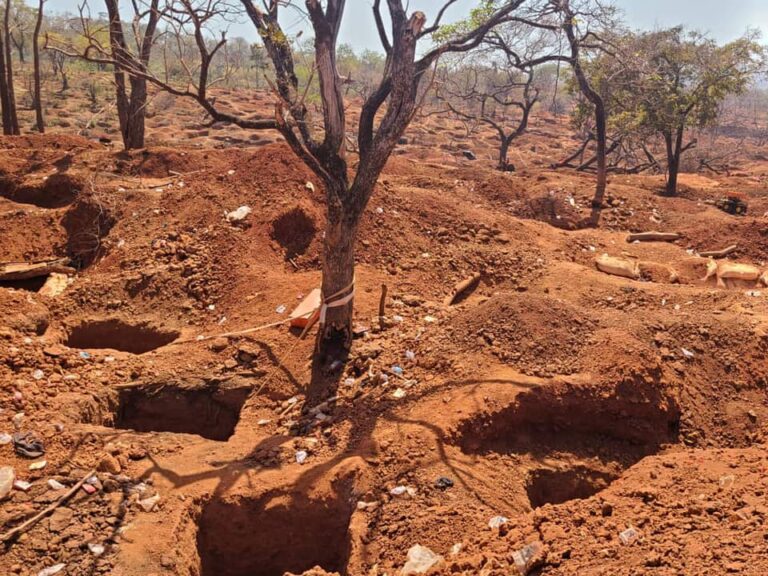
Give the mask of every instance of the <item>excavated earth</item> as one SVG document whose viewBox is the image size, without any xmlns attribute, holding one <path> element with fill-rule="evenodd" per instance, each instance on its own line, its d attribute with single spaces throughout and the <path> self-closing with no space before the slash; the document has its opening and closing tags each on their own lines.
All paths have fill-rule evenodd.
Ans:
<svg viewBox="0 0 768 576">
<path fill-rule="evenodd" d="M 16 454 L 11 443 L 0 445 L 0 460 L 31 486 L 13 489 L 0 506 L 3 535 L 76 488 L 74 495 L 0 548 L 0 574 L 28 576 L 62 563 L 64 575 L 270 576 L 336 573 L 349 576 L 399 574 L 409 549 L 418 543 L 443 557 L 430 574 L 665 575 L 768 574 L 768 453 L 764 447 L 767 416 L 768 291 L 746 283 L 722 289 L 702 281 L 706 261 L 696 253 L 739 243 L 731 259 L 766 266 L 768 160 L 750 146 L 731 175 L 684 174 L 679 198 L 663 198 L 661 176 L 612 175 L 599 229 L 584 228 L 593 184 L 591 175 L 547 168 L 574 146 L 566 118 L 537 118 L 513 155 L 518 172 L 494 172 L 492 132 L 464 135 L 460 125 L 433 116 L 416 122 L 386 168 L 364 218 L 357 246 L 356 338 L 350 362 L 328 374 L 311 374 L 312 339 L 279 325 L 237 336 L 227 334 L 281 321 L 318 282 L 325 209 L 321 185 L 280 140 L 223 126 L 169 130 L 167 116 L 152 117 L 149 149 L 126 153 L 92 139 L 57 134 L 0 139 L 0 263 L 69 258 L 77 271 L 59 296 L 39 294 L 44 279 L 0 283 L 0 433 L 30 432 L 44 443 L 45 455 L 32 459 Z M 643 277 L 635 280 L 599 273 L 593 260 L 602 253 L 639 259 Z M 723 214 L 710 202 L 729 190 L 749 194 L 749 216 Z M 682 234 L 676 242 L 627 243 L 627 232 L 653 229 Z M 480 285 L 454 307 L 443 303 L 457 282 L 479 272 Z M 227 221 L 226 214 L 246 204 L 253 210 L 241 224 Z M 385 323 L 377 317 L 382 283 L 388 286 Z M 234 92 L 222 95 L 245 107 L 250 97 Z M 473 163 L 460 153 L 468 147 L 479 156 Z M 519 551 L 532 552 L 523 567 Z"/>
</svg>

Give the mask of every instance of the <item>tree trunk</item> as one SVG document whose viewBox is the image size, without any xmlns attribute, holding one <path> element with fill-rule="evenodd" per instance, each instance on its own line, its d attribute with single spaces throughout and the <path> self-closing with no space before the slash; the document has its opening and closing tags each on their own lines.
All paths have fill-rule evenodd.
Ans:
<svg viewBox="0 0 768 576">
<path fill-rule="evenodd" d="M 684 132 L 684 127 L 679 127 L 676 135 L 674 141 L 671 134 L 665 136 L 665 140 L 667 153 L 668 167 L 668 174 L 665 192 L 667 196 L 675 196 L 677 193 L 677 186 L 683 142 Z"/>
<path fill-rule="evenodd" d="M 147 85 L 145 80 L 136 78 L 130 78 L 131 92 L 130 98 L 128 101 L 128 108 L 125 114 L 126 118 L 122 133 L 124 145 L 127 150 L 134 149 L 144 148 L 145 144 L 145 124 L 147 97 Z"/>
<path fill-rule="evenodd" d="M 511 139 L 504 137 L 500 137 L 501 142 L 499 152 L 498 170 L 506 171 L 508 163 L 508 153 L 511 142 Z"/>
<path fill-rule="evenodd" d="M 40 52 L 39 45 L 39 38 L 42 26 L 45 0 L 39 0 L 38 10 L 35 28 L 33 35 L 33 66 L 34 88 L 34 98 L 36 117 L 36 128 L 40 133 L 44 133 L 45 129 L 45 124 L 43 114 L 42 94 L 41 85 Z"/>
<path fill-rule="evenodd" d="M 0 30 L 0 106 L 2 109 L 2 114 L 3 134 L 8 135 L 13 134 L 12 127 L 12 122 L 10 112 L 10 102 L 8 97 L 7 80 L 7 76 L 5 62 L 4 37 L 2 30 Z"/>
<path fill-rule="evenodd" d="M 4 25 L 5 47 L 4 45 L 5 53 L 6 84 L 11 134 L 16 135 L 20 134 L 16 107 L 13 77 L 13 70 L 12 49 L 10 37 L 10 21 L 11 1 L 7 0 L 5 10 Z"/>
<path fill-rule="evenodd" d="M 324 300 L 329 304 L 343 299 L 354 291 L 354 248 L 360 215 L 330 198 L 334 195 L 328 193 L 327 222 L 324 241 L 322 273 L 322 292 Z M 352 315 L 354 298 L 350 298 L 345 304 L 326 308 L 325 322 L 321 325 L 317 338 L 317 348 L 321 363 L 328 364 L 336 360 L 344 360 L 352 342 Z M 352 190 L 348 196 L 352 196 L 356 192 Z"/>
<path fill-rule="evenodd" d="M 602 206 L 607 184 L 607 128 L 605 108 L 601 98 L 600 101 L 595 103 L 596 131 L 596 142 L 597 148 L 596 152 L 597 160 L 597 179 L 595 195 L 592 204 L 593 208 L 598 209 Z"/>
</svg>

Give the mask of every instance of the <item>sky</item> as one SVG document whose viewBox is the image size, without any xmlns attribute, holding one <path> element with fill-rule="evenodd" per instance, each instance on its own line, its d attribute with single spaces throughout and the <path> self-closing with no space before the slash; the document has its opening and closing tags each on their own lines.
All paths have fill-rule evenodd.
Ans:
<svg viewBox="0 0 768 576">
<path fill-rule="evenodd" d="M 763 40 L 768 42 L 768 0 L 668 0 L 613 0 L 624 11 L 629 27 L 640 29 L 667 27 L 683 24 L 689 28 L 709 33 L 720 42 L 727 42 L 740 36 L 749 28 L 760 28 L 763 33 Z M 347 12 L 344 19 L 339 41 L 350 44 L 357 50 L 367 49 L 381 50 L 371 14 L 371 0 L 347 0 Z M 421 10 L 430 18 L 434 16 L 445 0 L 409 0 L 410 11 Z M 446 15 L 446 21 L 458 19 L 467 14 L 471 7 L 478 4 L 478 0 L 459 0 Z M 48 0 L 47 9 L 59 12 L 76 10 L 78 0 Z M 245 22 L 231 26 L 230 36 L 242 36 L 249 40 L 256 38 L 252 26 Z M 297 32 L 304 26 L 297 15 L 291 15 L 286 21 L 286 29 Z M 102 0 L 89 0 L 94 14 L 103 9 Z M 32 5 L 34 0 L 26 0 Z"/>
</svg>

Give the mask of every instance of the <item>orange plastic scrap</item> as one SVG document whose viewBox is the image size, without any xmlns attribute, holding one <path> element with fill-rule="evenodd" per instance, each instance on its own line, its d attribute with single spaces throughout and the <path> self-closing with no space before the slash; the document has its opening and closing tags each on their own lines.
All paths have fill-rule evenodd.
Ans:
<svg viewBox="0 0 768 576">
<path fill-rule="evenodd" d="M 320 287 L 312 290 L 290 314 L 291 321 L 290 323 L 291 327 L 304 328 L 319 315 L 319 311 L 321 304 L 321 292 Z"/>
</svg>

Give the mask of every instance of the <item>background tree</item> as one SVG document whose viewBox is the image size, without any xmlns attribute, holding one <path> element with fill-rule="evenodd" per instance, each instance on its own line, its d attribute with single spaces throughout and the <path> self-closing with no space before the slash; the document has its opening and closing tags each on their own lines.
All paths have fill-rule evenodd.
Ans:
<svg viewBox="0 0 768 576">
<path fill-rule="evenodd" d="M 621 74 L 611 76 L 615 86 L 615 112 L 629 118 L 638 129 L 657 133 L 663 141 L 667 164 L 666 195 L 676 194 L 682 154 L 696 146 L 696 138 L 685 139 L 687 130 L 704 128 L 715 123 L 726 95 L 744 93 L 762 62 L 762 50 L 752 34 L 723 46 L 718 46 L 714 40 L 696 32 L 687 32 L 681 26 L 665 30 L 627 35 L 621 56 L 606 58 L 607 65 L 596 67 L 594 75 L 603 74 L 612 67 L 619 69 Z"/>
<path fill-rule="evenodd" d="M 15 135 L 20 133 L 16 107 L 14 81 L 12 51 L 10 36 L 12 5 L 11 0 L 6 0 L 3 11 L 3 20 L 2 33 L 0 33 L 0 84 L 0 102 L 2 106 L 3 126 L 4 134 Z"/>
<path fill-rule="evenodd" d="M 43 113 L 42 83 L 41 76 L 40 39 L 44 16 L 44 10 L 45 0 L 39 0 L 32 42 L 33 52 L 34 105 L 36 117 L 36 129 L 41 133 L 45 132 L 45 125 Z"/>
</svg>

